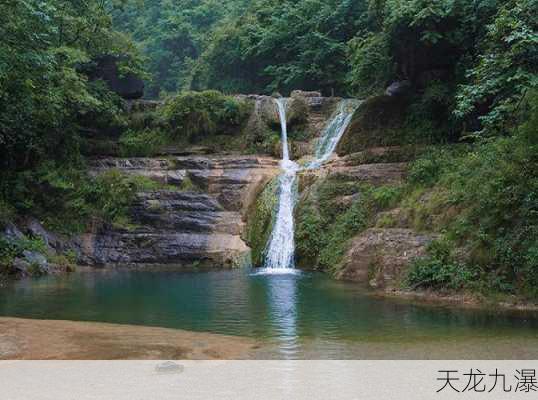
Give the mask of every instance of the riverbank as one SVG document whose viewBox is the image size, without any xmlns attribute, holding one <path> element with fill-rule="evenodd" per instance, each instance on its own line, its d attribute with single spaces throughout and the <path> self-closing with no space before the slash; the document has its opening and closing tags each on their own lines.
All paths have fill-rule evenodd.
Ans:
<svg viewBox="0 0 538 400">
<path fill-rule="evenodd" d="M 507 311 L 538 312 L 538 304 L 527 301 L 517 296 L 512 296 L 501 294 L 487 296 L 469 292 L 439 292 L 431 290 L 412 291 L 392 288 L 385 290 L 374 290 L 373 296 L 431 305 L 448 306 L 475 309 L 491 309 Z"/>
<path fill-rule="evenodd" d="M 206 360 L 221 359 L 242 359 L 251 358 L 251 354 L 257 347 L 256 341 L 252 339 L 222 335 L 164 328 L 103 323 L 54 320 L 43 320 L 0 317 L 0 359 L 55 359 L 59 360 L 138 359 L 202 359 Z"/>
</svg>

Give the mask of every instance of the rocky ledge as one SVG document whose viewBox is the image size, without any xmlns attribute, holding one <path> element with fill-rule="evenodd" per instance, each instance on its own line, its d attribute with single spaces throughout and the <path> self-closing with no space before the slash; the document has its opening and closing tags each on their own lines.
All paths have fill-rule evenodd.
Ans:
<svg viewBox="0 0 538 400">
<path fill-rule="evenodd" d="M 85 264 L 108 266 L 112 265 L 131 266 L 166 265 L 192 266 L 232 267 L 248 262 L 250 250 L 243 238 L 247 211 L 267 182 L 279 173 L 278 161 L 268 157 L 247 156 L 197 157 L 188 156 L 161 158 L 133 158 L 129 159 L 111 158 L 94 160 L 91 165 L 91 173 L 96 175 L 111 169 L 116 169 L 126 174 L 141 175 L 166 185 L 166 189 L 138 193 L 137 199 L 130 210 L 132 225 L 127 228 L 101 226 L 79 237 L 81 259 Z"/>
</svg>

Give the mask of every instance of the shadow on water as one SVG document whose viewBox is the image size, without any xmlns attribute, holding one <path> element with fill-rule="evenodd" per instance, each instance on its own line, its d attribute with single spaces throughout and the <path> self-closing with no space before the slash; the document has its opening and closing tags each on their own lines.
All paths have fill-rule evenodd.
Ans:
<svg viewBox="0 0 538 400">
<path fill-rule="evenodd" d="M 445 347 L 449 357 L 460 353 L 453 351 L 469 352 L 467 346 L 481 346 L 471 354 L 511 358 L 515 353 L 521 358 L 534 353 L 526 347 L 538 348 L 538 320 L 534 314 L 529 314 L 461 309 L 450 307 L 427 306 L 373 297 L 355 285 L 334 281 L 320 273 L 268 274 L 244 270 L 204 272 L 138 271 L 111 270 L 100 272 L 91 272 L 16 282 L 0 290 L 0 315 L 16 317 L 91 321 L 158 326 L 253 337 L 268 343 L 267 358 L 375 358 L 396 353 L 409 358 L 429 358 L 427 352 Z"/>
</svg>

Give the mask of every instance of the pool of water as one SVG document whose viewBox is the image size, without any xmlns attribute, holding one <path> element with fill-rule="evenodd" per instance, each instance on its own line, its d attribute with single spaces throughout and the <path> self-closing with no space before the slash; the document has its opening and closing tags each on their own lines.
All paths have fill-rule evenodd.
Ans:
<svg viewBox="0 0 538 400">
<path fill-rule="evenodd" d="M 437 358 L 453 358 L 468 354 L 473 347 L 479 346 L 477 356 L 499 358 L 535 356 L 534 349 L 538 348 L 538 318 L 534 315 L 421 305 L 374 297 L 355 285 L 332 280 L 323 274 L 307 273 L 280 275 L 255 274 L 245 270 L 206 272 L 134 271 L 110 270 L 98 272 L 88 272 L 16 282 L 0 290 L 0 315 L 14 317 L 92 321 L 156 326 L 253 337 L 268 345 L 261 353 L 264 358 L 429 358 L 428 354 Z M 442 348 L 460 351 L 441 352 L 437 357 L 431 352 Z"/>
</svg>

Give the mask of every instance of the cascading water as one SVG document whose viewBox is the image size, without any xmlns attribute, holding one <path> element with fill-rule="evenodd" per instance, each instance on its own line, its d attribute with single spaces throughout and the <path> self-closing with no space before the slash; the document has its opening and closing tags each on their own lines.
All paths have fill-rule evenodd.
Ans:
<svg viewBox="0 0 538 400">
<path fill-rule="evenodd" d="M 325 128 L 317 145 L 314 160 L 307 165 L 307 169 L 312 169 L 319 168 L 331 155 L 334 151 L 337 145 L 350 123 L 352 118 L 353 114 L 360 104 L 360 100 L 350 99 L 346 99 L 341 101 L 327 126 Z"/>
<path fill-rule="evenodd" d="M 296 180 L 299 166 L 289 159 L 286 118 L 286 99 L 280 98 L 275 100 L 278 108 L 278 112 L 281 125 L 282 147 L 282 160 L 280 164 L 283 170 L 279 178 L 278 208 L 272 232 L 265 252 L 264 273 L 294 273 L 294 252 L 295 248 L 294 237 L 294 225 L 293 214 L 296 198 Z M 348 127 L 354 112 L 361 103 L 356 100 L 343 100 L 338 106 L 337 110 L 324 130 L 316 148 L 315 159 L 307 165 L 307 169 L 317 168 L 330 157 L 344 132 Z"/>
<path fill-rule="evenodd" d="M 267 271 L 275 273 L 292 272 L 294 265 L 294 228 L 293 213 L 296 197 L 296 174 L 299 168 L 297 164 L 289 159 L 289 152 L 287 140 L 286 111 L 286 99 L 280 98 L 275 100 L 277 104 L 281 125 L 282 147 L 282 158 L 281 165 L 283 172 L 279 178 L 278 208 L 272 233 L 266 249 L 265 264 Z"/>
</svg>

